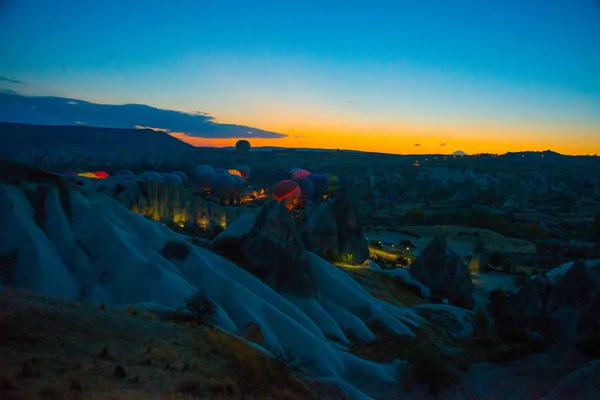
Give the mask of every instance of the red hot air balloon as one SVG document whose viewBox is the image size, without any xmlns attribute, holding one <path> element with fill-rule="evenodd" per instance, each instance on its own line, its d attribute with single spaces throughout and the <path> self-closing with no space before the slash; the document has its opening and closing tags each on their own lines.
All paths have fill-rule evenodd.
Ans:
<svg viewBox="0 0 600 400">
<path fill-rule="evenodd" d="M 284 202 L 285 206 L 290 210 L 296 206 L 297 206 L 302 194 L 301 189 L 297 182 L 290 180 L 284 180 L 275 184 L 271 190 L 271 194 L 274 199 L 279 202 Z"/>
<path fill-rule="evenodd" d="M 240 165 L 235 168 L 241 173 L 241 175 L 245 183 L 247 181 L 250 175 L 251 171 L 250 167 L 249 167 L 245 165 Z"/>
<path fill-rule="evenodd" d="M 103 171 L 96 171 L 92 173 L 96 176 L 96 177 L 100 179 L 104 179 L 110 176 L 109 174 Z"/>
<path fill-rule="evenodd" d="M 309 175 L 312 174 L 308 171 L 303 169 L 299 169 L 297 170 L 293 171 L 291 175 L 292 179 L 301 178 L 305 178 Z"/>
</svg>

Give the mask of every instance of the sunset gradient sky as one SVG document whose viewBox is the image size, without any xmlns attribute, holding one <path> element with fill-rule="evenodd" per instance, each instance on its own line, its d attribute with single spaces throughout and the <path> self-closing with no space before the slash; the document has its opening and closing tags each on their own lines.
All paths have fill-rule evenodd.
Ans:
<svg viewBox="0 0 600 400">
<path fill-rule="evenodd" d="M 30 95 L 48 95 L 75 98 L 103 104 L 139 103 L 165 109 L 206 112 L 222 123 L 245 125 L 289 135 L 280 139 L 251 139 L 252 146 L 339 148 L 398 153 L 450 153 L 459 149 L 468 153 L 550 149 L 569 154 L 600 154 L 600 2 L 596 0 L 372 0 L 368 1 L 306 0 L 0 0 L 0 87 Z M 223 146 L 235 144 L 236 139 L 207 139 L 174 134 L 193 144 Z"/>
</svg>

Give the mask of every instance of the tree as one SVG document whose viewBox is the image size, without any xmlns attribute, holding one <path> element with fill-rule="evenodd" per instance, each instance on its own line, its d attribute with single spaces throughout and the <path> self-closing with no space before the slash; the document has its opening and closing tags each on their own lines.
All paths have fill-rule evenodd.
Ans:
<svg viewBox="0 0 600 400">
<path fill-rule="evenodd" d="M 502 252 L 497 251 L 493 251 L 492 253 L 491 251 L 489 262 L 492 267 L 496 268 L 500 267 L 503 263 L 504 259 L 504 256 Z"/>
<path fill-rule="evenodd" d="M 420 208 L 415 208 L 417 209 L 412 209 L 408 211 L 404 214 L 407 224 L 412 225 L 421 225 L 424 223 L 425 219 L 425 214 L 424 210 Z"/>
<path fill-rule="evenodd" d="M 600 236 L 600 211 L 596 213 L 592 227 L 592 234 L 595 236 Z"/>
</svg>

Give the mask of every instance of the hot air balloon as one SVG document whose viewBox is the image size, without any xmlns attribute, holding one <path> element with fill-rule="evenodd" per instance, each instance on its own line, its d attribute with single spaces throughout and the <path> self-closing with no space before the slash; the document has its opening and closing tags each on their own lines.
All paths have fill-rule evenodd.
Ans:
<svg viewBox="0 0 600 400">
<path fill-rule="evenodd" d="M 228 171 L 231 175 L 235 175 L 241 177 L 242 177 L 242 175 L 240 171 L 236 169 L 229 169 Z"/>
<path fill-rule="evenodd" d="M 340 186 L 340 182 L 338 177 L 330 174 L 323 174 L 326 176 L 328 184 L 327 193 L 328 195 L 332 195 L 338 191 Z"/>
<path fill-rule="evenodd" d="M 198 179 L 200 188 L 206 193 L 208 193 L 211 189 L 211 184 L 212 180 L 215 176 L 214 170 L 210 169 L 204 169 L 199 175 Z"/>
<path fill-rule="evenodd" d="M 328 190 L 328 180 L 326 175 L 320 174 L 310 174 L 305 178 L 312 182 L 314 186 L 314 193 L 313 198 L 315 201 L 319 198 L 321 198 L 327 194 Z"/>
<path fill-rule="evenodd" d="M 218 168 L 214 170 L 214 173 L 217 175 L 225 174 L 226 175 L 230 175 L 230 174 L 229 170 L 222 168 Z"/>
<path fill-rule="evenodd" d="M 290 176 L 291 175 L 292 175 L 297 171 L 301 169 L 302 168 L 296 167 L 295 167 L 293 168 L 289 171 Z"/>
<path fill-rule="evenodd" d="M 104 171 L 96 171 L 92 173 L 99 179 L 104 179 L 109 177 L 111 175 Z"/>
<path fill-rule="evenodd" d="M 168 174 L 162 174 L 162 178 L 163 182 L 178 185 L 183 185 L 183 182 L 181 178 L 176 174 L 170 173 L 166 173 Z"/>
<path fill-rule="evenodd" d="M 240 195 L 243 188 L 244 184 L 243 178 L 241 176 L 232 174 L 231 176 L 232 176 L 235 182 L 235 189 L 232 195 L 230 202 L 230 204 L 239 204 L 240 202 Z"/>
<path fill-rule="evenodd" d="M 298 205 L 302 192 L 300 187 L 298 183 L 292 180 L 284 180 L 275 184 L 271 190 L 271 194 L 274 199 L 279 202 L 284 202 L 285 206 L 290 210 Z"/>
<path fill-rule="evenodd" d="M 251 146 L 249 142 L 246 140 L 240 140 L 236 142 L 236 152 L 242 157 L 249 151 Z"/>
<path fill-rule="evenodd" d="M 108 173 L 101 171 L 98 171 L 94 172 L 79 172 L 75 175 L 82 177 L 94 179 L 103 179 L 108 177 L 109 175 Z"/>
<path fill-rule="evenodd" d="M 199 165 L 195 168 L 195 172 L 198 177 L 202 172 L 202 171 L 207 170 L 213 171 L 213 169 L 211 166 L 207 165 Z"/>
<path fill-rule="evenodd" d="M 162 181 L 162 177 L 161 176 L 158 172 L 152 171 L 148 171 L 139 175 L 140 178 L 144 180 L 157 182 L 161 182 Z"/>
<path fill-rule="evenodd" d="M 251 171 L 250 167 L 249 167 L 245 165 L 239 165 L 235 168 L 241 173 L 241 175 L 245 182 L 247 181 L 250 175 Z"/>
<path fill-rule="evenodd" d="M 315 189 L 314 185 L 312 181 L 306 178 L 294 178 L 293 181 L 295 181 L 300 186 L 302 193 L 302 205 L 306 205 L 307 202 L 311 199 L 314 194 Z"/>
<path fill-rule="evenodd" d="M 292 179 L 297 178 L 305 178 L 309 175 L 312 174 L 308 171 L 303 169 L 296 169 L 291 175 L 291 177 Z"/>
<path fill-rule="evenodd" d="M 229 174 L 216 174 L 211 181 L 211 193 L 223 203 L 227 202 L 230 198 L 234 192 L 236 188 L 236 182 L 233 176 Z"/>
<path fill-rule="evenodd" d="M 186 174 L 184 172 L 180 171 L 172 171 L 171 174 L 174 174 L 179 176 L 184 184 L 186 184 L 188 182 L 188 178 Z"/>
</svg>

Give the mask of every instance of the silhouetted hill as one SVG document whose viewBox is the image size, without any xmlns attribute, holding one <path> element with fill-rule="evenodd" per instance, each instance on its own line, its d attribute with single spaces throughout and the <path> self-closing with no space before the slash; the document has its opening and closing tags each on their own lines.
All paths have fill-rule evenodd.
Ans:
<svg viewBox="0 0 600 400">
<path fill-rule="evenodd" d="M 167 152 L 192 150 L 195 148 L 163 132 L 146 129 L 124 129 L 83 126 L 62 126 L 34 125 L 0 122 L 0 141 L 2 145 L 2 152 L 13 153 L 24 151 L 42 151 L 50 153 L 60 149 L 60 151 L 86 152 L 151 151 Z"/>
</svg>

